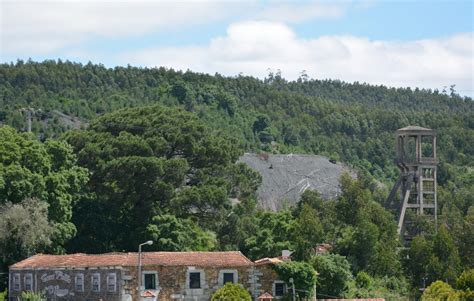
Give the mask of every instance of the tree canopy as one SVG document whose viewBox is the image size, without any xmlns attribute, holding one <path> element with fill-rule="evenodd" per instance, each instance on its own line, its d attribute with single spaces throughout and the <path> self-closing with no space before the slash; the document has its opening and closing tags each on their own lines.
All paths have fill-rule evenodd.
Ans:
<svg viewBox="0 0 474 301">
<path fill-rule="evenodd" d="M 71 131 L 63 138 L 74 147 L 80 165 L 90 170 L 91 176 L 88 186 L 88 191 L 92 198 L 85 198 L 78 206 L 75 219 L 80 233 L 71 248 L 84 248 L 84 240 L 94 234 L 96 244 L 86 243 L 90 251 L 113 249 L 134 250 L 139 243 L 151 235 L 159 241 L 153 248 L 165 247 L 174 250 L 187 250 L 193 247 L 204 249 L 215 247 L 214 239 L 204 231 L 217 231 L 221 225 L 217 221 L 231 212 L 231 197 L 243 202 L 251 201 L 255 196 L 256 187 L 249 183 L 252 177 L 259 178 L 248 167 L 236 162 L 241 151 L 233 141 L 211 131 L 194 115 L 179 109 L 172 109 L 158 106 L 120 110 L 97 119 L 86 131 Z M 195 245 L 186 245 L 186 240 L 179 237 L 195 237 Z M 98 210 L 106 219 L 97 219 Z M 99 224 L 104 231 L 94 233 Z M 247 178 L 242 180 L 241 173 Z"/>
<path fill-rule="evenodd" d="M 71 147 L 65 141 L 48 140 L 43 144 L 30 134 L 20 133 L 8 126 L 1 126 L 0 133 L 2 140 L 0 147 L 0 205 L 4 205 L 5 210 L 12 210 L 21 215 L 19 207 L 12 206 L 12 204 L 20 204 L 28 199 L 33 198 L 46 203 L 46 205 L 31 206 L 31 202 L 22 203 L 23 208 L 32 208 L 37 207 L 38 212 L 23 213 L 41 217 L 43 211 L 47 209 L 47 217 L 54 230 L 51 236 L 50 252 L 63 252 L 66 242 L 76 234 L 76 226 L 71 222 L 73 207 L 82 193 L 82 189 L 89 177 L 87 169 L 76 166 L 76 157 Z"/>
<path fill-rule="evenodd" d="M 282 249 L 295 250 L 293 257 L 325 270 L 338 272 L 331 278 L 339 284 L 334 289 L 347 297 L 369 297 L 381 295 L 397 299 L 407 295 L 407 279 L 412 288 L 411 295 L 418 296 L 420 287 L 441 279 L 457 290 L 456 276 L 474 266 L 474 122 L 474 102 L 457 94 L 424 89 L 396 88 L 338 81 L 310 79 L 304 76 L 294 81 L 287 81 L 278 73 L 271 73 L 263 80 L 245 76 L 229 77 L 177 71 L 165 68 L 107 67 L 101 65 L 54 61 L 35 62 L 31 61 L 0 65 L 0 204 L 3 214 L 16 223 L 15 229 L 30 232 L 16 217 L 31 215 L 39 221 L 46 236 L 38 242 L 31 233 L 23 235 L 28 242 L 17 254 L 42 250 L 49 252 L 103 252 L 135 250 L 137 243 L 152 238 L 155 242 L 153 248 L 171 250 L 240 250 L 252 259 L 279 255 Z M 408 250 L 399 252 L 394 212 L 381 207 L 399 171 L 394 163 L 394 130 L 408 125 L 419 125 L 437 130 L 438 144 L 438 233 L 433 222 L 423 217 L 415 218 L 419 236 L 414 238 Z M 236 160 L 244 152 L 259 152 L 320 154 L 349 165 L 358 172 L 358 180 L 345 176 L 340 180 L 342 192 L 335 201 L 326 202 L 315 192 L 306 190 L 296 208 L 285 208 L 279 212 L 266 212 L 258 208 L 255 194 L 260 182 L 260 176 Z M 314 247 L 320 243 L 330 243 L 335 257 L 314 258 Z M 23 108 L 35 108 L 31 134 L 17 132 L 27 129 Z M 346 274 L 346 260 L 349 264 L 351 277 Z M 3 237 L 12 237 L 11 226 Z M 332 277 L 321 276 L 321 283 Z"/>
</svg>

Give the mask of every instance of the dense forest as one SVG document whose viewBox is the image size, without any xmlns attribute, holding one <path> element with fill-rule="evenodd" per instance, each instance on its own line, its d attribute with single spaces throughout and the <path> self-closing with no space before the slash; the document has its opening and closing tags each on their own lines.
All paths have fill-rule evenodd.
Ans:
<svg viewBox="0 0 474 301">
<path fill-rule="evenodd" d="M 163 68 L 107 67 L 90 63 L 86 65 L 61 61 L 20 62 L 0 65 L 0 129 L 0 258 L 3 271 L 13 262 L 35 253 L 135 251 L 137 244 L 151 238 L 156 242 L 150 250 L 240 250 L 252 259 L 279 255 L 282 249 L 295 250 L 294 259 L 310 263 L 320 274 L 318 282 L 320 296 L 405 298 L 420 295 L 419 288 L 441 280 L 454 291 L 463 289 L 461 273 L 474 267 L 474 102 L 457 94 L 453 85 L 448 91 L 395 88 L 337 81 L 310 79 L 303 73 L 297 81 L 287 81 L 278 73 L 271 73 L 263 80 L 244 76 L 228 77 L 176 71 Z M 430 220 L 418 219 L 419 235 L 404 249 L 397 237 L 394 214 L 381 206 L 399 172 L 394 163 L 394 130 L 411 124 L 436 129 L 438 136 L 439 227 L 437 232 Z M 259 175 L 236 159 L 246 151 L 260 152 L 321 154 L 350 165 L 360 174 L 356 180 L 344 175 L 341 179 L 342 194 L 335 202 L 323 201 L 316 192 L 306 191 L 297 206 L 275 213 L 257 208 L 256 191 L 261 180 Z M 310 250 L 319 243 L 330 243 L 334 248 L 329 255 L 315 256 Z M 32 133 L 26 133 L 25 107 L 34 109 Z M 32 224 L 22 223 L 27 218 Z"/>
</svg>

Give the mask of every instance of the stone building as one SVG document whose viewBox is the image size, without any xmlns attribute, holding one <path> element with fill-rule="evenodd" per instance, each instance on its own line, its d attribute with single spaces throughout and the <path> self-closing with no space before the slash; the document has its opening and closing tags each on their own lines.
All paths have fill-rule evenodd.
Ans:
<svg viewBox="0 0 474 301">
<path fill-rule="evenodd" d="M 125 301 L 137 300 L 156 301 L 172 301 L 176 300 L 193 301 L 208 301 L 214 291 L 228 282 L 238 283 L 244 286 L 251 294 L 254 300 L 263 293 L 269 292 L 277 299 L 286 292 L 286 284 L 279 280 L 271 265 L 275 264 L 274 259 L 264 259 L 254 263 L 239 252 L 143 252 L 141 262 L 141 292 L 139 297 L 137 276 L 138 272 L 138 253 L 112 253 L 96 255 L 81 254 L 61 255 L 36 255 L 10 266 L 9 277 L 9 300 L 16 300 L 22 291 L 43 292 L 48 300 L 106 301 L 110 300 Z"/>
</svg>

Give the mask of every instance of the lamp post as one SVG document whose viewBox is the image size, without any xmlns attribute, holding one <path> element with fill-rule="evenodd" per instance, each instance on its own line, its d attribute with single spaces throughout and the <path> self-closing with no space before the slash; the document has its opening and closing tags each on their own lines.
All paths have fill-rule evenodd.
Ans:
<svg viewBox="0 0 474 301">
<path fill-rule="evenodd" d="M 294 279 L 291 277 L 289 280 L 289 281 L 292 285 L 292 300 L 294 301 L 296 300 L 295 289 Z"/>
<path fill-rule="evenodd" d="M 138 296 L 139 294 L 138 299 L 140 298 L 141 290 L 141 253 L 141 247 L 144 245 L 152 245 L 153 243 L 154 242 L 150 240 L 140 244 L 139 243 L 138 254 Z"/>
</svg>

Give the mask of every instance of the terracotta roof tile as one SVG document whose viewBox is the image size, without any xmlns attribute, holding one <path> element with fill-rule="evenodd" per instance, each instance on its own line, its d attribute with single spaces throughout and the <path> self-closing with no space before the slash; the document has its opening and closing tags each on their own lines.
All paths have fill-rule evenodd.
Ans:
<svg viewBox="0 0 474 301">
<path fill-rule="evenodd" d="M 142 253 L 142 265 L 149 265 L 178 266 L 180 265 L 189 266 L 210 266 L 214 267 L 237 266 L 250 266 L 254 264 L 240 252 L 236 251 L 231 251 L 229 252 L 147 252 Z M 138 260 L 137 253 L 129 253 L 129 257 L 132 261 L 129 265 L 135 265 Z"/>
<path fill-rule="evenodd" d="M 150 298 L 156 297 L 156 295 L 158 295 L 153 292 L 149 290 L 144 291 L 141 295 L 141 297 Z"/>
<path fill-rule="evenodd" d="M 38 254 L 28 258 L 9 267 L 15 269 L 38 268 L 52 268 L 65 267 L 63 268 L 84 267 L 117 266 L 136 266 L 138 261 L 138 253 L 117 253 L 95 254 L 87 254 L 77 253 L 79 254 L 61 255 L 52 255 Z M 250 266 L 254 264 L 240 252 L 235 251 L 233 252 L 142 252 L 142 265 L 181 266 L 225 267 L 228 266 Z"/>
<path fill-rule="evenodd" d="M 273 299 L 273 297 L 270 293 L 266 292 L 264 292 L 264 293 L 257 298 L 257 299 L 262 300 L 269 300 Z"/>
</svg>

